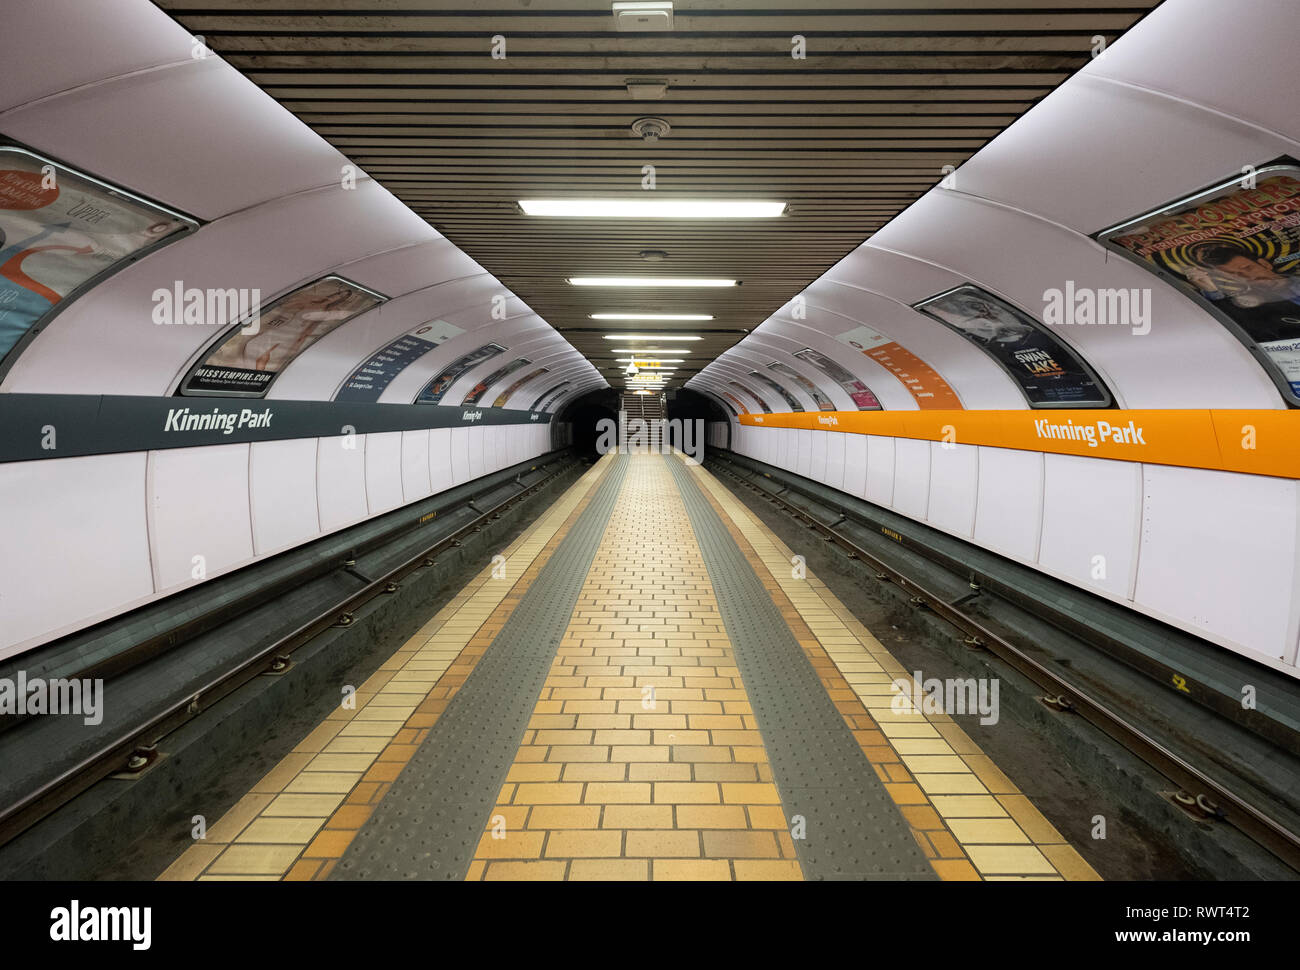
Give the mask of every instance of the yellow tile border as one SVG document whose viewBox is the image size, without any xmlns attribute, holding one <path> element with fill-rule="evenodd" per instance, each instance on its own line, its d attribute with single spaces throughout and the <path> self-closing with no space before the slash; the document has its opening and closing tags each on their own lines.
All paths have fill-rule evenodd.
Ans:
<svg viewBox="0 0 1300 970">
<path fill-rule="evenodd" d="M 460 686 L 443 679 L 454 664 L 466 665 L 468 648 L 485 649 L 500 628 L 502 607 L 511 608 L 526 577 L 530 577 L 610 465 L 604 458 L 581 476 L 528 528 L 503 549 L 506 582 L 493 582 L 493 565 L 486 566 L 354 691 L 355 707 L 337 707 L 207 831 L 207 838 L 189 847 L 157 878 L 165 881 L 217 878 L 322 878 L 328 871 L 346 847 L 344 829 L 334 827 L 339 821 L 353 822 L 348 842 L 392 779 L 381 781 L 377 776 L 395 775 L 401 766 L 391 759 L 423 740 L 421 729 L 410 726 L 420 707 L 429 704 L 436 686 L 445 692 Z M 280 843 L 253 842 L 246 834 L 253 825 L 287 834 L 289 820 L 294 821 L 293 836 Z M 316 846 L 323 856 L 308 865 L 301 857 Z"/>
<path fill-rule="evenodd" d="M 793 553 L 714 476 L 693 462 L 683 461 L 702 488 L 745 540 L 763 569 L 759 577 L 781 591 L 876 724 L 896 762 L 901 762 L 910 777 L 884 778 L 887 789 L 916 829 L 927 808 L 936 815 L 982 878 L 1033 876 L 1073 880 L 1097 880 L 1101 878 L 950 716 L 917 711 L 905 697 L 895 706 L 893 680 L 913 677 L 806 566 L 801 580 L 791 570 Z M 956 872 L 931 855 L 933 866 L 945 877 Z M 998 822 L 997 828 L 974 826 L 971 822 Z M 1006 843 L 985 842 L 996 832 Z M 916 741 L 926 742 L 927 752 L 916 752 Z M 942 856 L 942 847 L 926 833 Z M 906 705 L 907 711 L 895 712 L 894 707 Z"/>
</svg>

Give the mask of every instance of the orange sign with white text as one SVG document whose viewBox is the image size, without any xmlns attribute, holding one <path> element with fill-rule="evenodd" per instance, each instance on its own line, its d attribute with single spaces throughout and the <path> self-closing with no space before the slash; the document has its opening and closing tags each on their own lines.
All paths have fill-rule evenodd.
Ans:
<svg viewBox="0 0 1300 970">
<path fill-rule="evenodd" d="M 830 413 L 788 413 L 742 416 L 742 425 L 822 430 L 938 441 L 958 445 L 975 445 L 1257 474 L 1300 480 L 1300 410 L 1094 410 L 1054 409 L 1049 412 L 1038 410 L 978 411 L 842 411 Z"/>
</svg>

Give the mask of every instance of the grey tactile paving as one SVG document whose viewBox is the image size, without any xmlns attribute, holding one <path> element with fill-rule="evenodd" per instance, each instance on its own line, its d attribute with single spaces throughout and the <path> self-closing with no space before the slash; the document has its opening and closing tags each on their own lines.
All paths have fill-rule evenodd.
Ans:
<svg viewBox="0 0 1300 970">
<path fill-rule="evenodd" d="M 870 765 L 769 594 L 686 467 L 674 457 L 669 462 L 698 541 L 766 751 L 787 819 L 803 816 L 806 838 L 794 840 L 802 870 L 808 879 L 937 879 L 907 824 Z"/>
<path fill-rule="evenodd" d="M 509 771 L 606 528 L 625 476 L 628 459 L 620 455 L 597 488 L 588 506 L 535 579 L 517 607 L 330 875 L 330 879 L 459 880 L 465 877 L 497 797 Z"/>
</svg>

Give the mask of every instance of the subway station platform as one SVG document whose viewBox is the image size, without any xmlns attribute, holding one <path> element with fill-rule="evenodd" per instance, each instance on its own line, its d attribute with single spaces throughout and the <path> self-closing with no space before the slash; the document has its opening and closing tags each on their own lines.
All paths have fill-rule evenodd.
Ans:
<svg viewBox="0 0 1300 970">
<path fill-rule="evenodd" d="M 1098 874 L 1034 806 L 1034 792 L 1019 789 L 949 716 L 921 712 L 892 682 L 910 675 L 881 642 L 712 474 L 679 455 L 605 455 L 393 655 L 343 703 L 165 870 L 162 880 L 897 880 L 1096 880 Z"/>
</svg>

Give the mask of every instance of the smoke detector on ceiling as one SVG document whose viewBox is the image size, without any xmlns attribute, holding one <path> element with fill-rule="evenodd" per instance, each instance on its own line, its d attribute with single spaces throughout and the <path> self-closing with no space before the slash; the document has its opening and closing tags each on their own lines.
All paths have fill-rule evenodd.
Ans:
<svg viewBox="0 0 1300 970">
<path fill-rule="evenodd" d="M 654 117 L 645 117 L 634 120 L 631 125 L 632 133 L 649 143 L 654 143 L 669 133 L 671 129 L 669 124 L 665 119 Z"/>
<path fill-rule="evenodd" d="M 669 0 L 635 0 L 628 2 L 619 1 L 612 4 L 616 30 L 623 31 L 667 31 L 672 29 L 673 3 Z"/>
<path fill-rule="evenodd" d="M 651 250 L 643 250 L 638 253 L 639 257 L 645 261 L 656 262 L 662 261 L 667 258 L 667 252 L 660 250 Z"/>
</svg>

